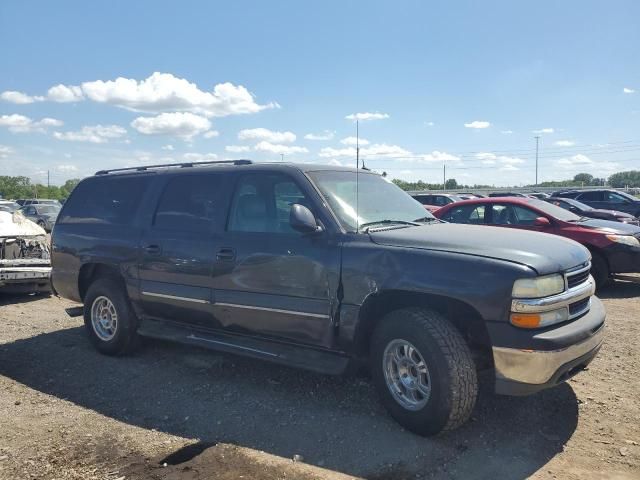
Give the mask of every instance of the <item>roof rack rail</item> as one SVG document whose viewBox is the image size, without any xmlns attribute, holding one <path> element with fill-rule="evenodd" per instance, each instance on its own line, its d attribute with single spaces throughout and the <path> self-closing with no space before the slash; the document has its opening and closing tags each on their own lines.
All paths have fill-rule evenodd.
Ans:
<svg viewBox="0 0 640 480">
<path fill-rule="evenodd" d="M 214 164 L 248 165 L 254 163 L 250 160 L 246 159 L 240 159 L 236 160 L 221 160 L 213 161 L 193 162 L 162 164 L 133 167 L 129 167 L 113 169 L 101 170 L 96 172 L 95 175 L 104 175 L 115 172 L 136 171 L 143 172 L 152 169 L 172 167 L 187 168 L 198 166 Z"/>
</svg>

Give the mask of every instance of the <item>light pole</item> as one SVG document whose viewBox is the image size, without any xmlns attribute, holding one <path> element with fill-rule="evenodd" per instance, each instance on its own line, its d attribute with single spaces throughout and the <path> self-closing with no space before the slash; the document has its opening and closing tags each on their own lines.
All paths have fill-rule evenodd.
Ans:
<svg viewBox="0 0 640 480">
<path fill-rule="evenodd" d="M 538 170 L 539 150 L 539 142 L 540 136 L 535 136 L 536 143 L 535 170 L 535 186 L 539 185 L 538 184 Z"/>
</svg>

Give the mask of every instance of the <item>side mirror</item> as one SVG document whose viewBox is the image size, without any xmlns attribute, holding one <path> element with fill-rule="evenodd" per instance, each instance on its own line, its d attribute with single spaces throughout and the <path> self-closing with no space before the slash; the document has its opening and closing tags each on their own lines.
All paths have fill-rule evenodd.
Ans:
<svg viewBox="0 0 640 480">
<path fill-rule="evenodd" d="M 318 226 L 314 214 L 306 207 L 299 204 L 292 204 L 290 211 L 290 224 L 293 229 L 301 233 L 314 233 L 322 231 L 322 227 Z"/>
<path fill-rule="evenodd" d="M 548 218 L 544 217 L 539 217 L 534 220 L 534 226 L 543 228 L 545 227 L 549 227 L 551 224 Z"/>
</svg>

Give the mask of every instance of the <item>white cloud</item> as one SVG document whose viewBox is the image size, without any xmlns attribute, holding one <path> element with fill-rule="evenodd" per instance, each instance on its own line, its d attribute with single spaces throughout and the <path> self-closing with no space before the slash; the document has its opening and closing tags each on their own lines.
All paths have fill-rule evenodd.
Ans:
<svg viewBox="0 0 640 480">
<path fill-rule="evenodd" d="M 487 121 L 480 121 L 476 120 L 469 123 L 465 123 L 464 125 L 466 128 L 481 129 L 485 129 L 491 126 L 491 123 Z"/>
<path fill-rule="evenodd" d="M 288 145 L 274 144 L 268 141 L 261 141 L 253 148 L 257 151 L 272 153 L 277 154 L 284 154 L 307 153 L 308 149 L 304 147 L 294 146 Z"/>
<path fill-rule="evenodd" d="M 408 150 L 396 145 L 390 145 L 382 143 L 384 144 L 376 144 L 360 149 L 360 154 L 363 156 L 406 156 L 412 154 Z M 356 148 L 350 147 L 342 148 L 338 149 L 330 147 L 322 148 L 318 155 L 323 158 L 344 157 L 356 157 Z"/>
<path fill-rule="evenodd" d="M 628 94 L 632 94 L 636 92 L 636 90 L 631 88 L 625 87 L 623 89 L 623 93 Z"/>
<path fill-rule="evenodd" d="M 251 147 L 247 146 L 230 145 L 225 147 L 226 152 L 237 153 L 242 153 L 251 151 Z"/>
<path fill-rule="evenodd" d="M 349 137 L 344 138 L 339 142 L 345 145 L 350 145 L 354 146 L 358 144 L 364 146 L 368 145 L 370 143 L 368 140 L 361 138 L 357 139 L 359 138 L 353 136 L 349 136 Z"/>
<path fill-rule="evenodd" d="M 219 117 L 231 115 L 256 113 L 266 109 L 279 107 L 276 103 L 261 105 L 256 102 L 253 94 L 243 86 L 233 84 L 228 82 L 215 85 L 212 91 L 203 91 L 196 84 L 168 73 L 155 72 L 144 80 L 129 79 L 121 77 L 114 80 L 105 81 L 99 80 L 82 83 L 81 87 L 84 94 L 89 100 L 101 103 L 107 103 L 124 108 L 136 111 L 152 112 L 173 111 L 188 111 L 202 114 L 208 116 L 215 116 Z"/>
<path fill-rule="evenodd" d="M 67 86 L 60 84 L 50 88 L 47 93 L 47 99 L 51 101 L 61 103 L 76 102 L 84 100 L 84 95 L 80 86 Z"/>
<path fill-rule="evenodd" d="M 564 147 L 570 147 L 575 145 L 575 142 L 568 140 L 559 140 L 555 142 L 554 141 L 554 145 Z"/>
<path fill-rule="evenodd" d="M 550 134 L 554 133 L 554 129 L 552 128 L 544 128 L 537 130 L 533 130 L 533 133 L 538 134 Z"/>
<path fill-rule="evenodd" d="M 126 135 L 127 131 L 124 128 L 117 125 L 96 125 L 92 126 L 84 126 L 78 131 L 56 132 L 53 133 L 54 138 L 60 140 L 78 142 L 101 143 L 105 143 L 111 140 L 120 138 Z"/>
<path fill-rule="evenodd" d="M 303 139 L 309 140 L 313 140 L 324 141 L 333 139 L 335 132 L 327 130 L 325 130 L 325 131 L 319 134 L 310 133 L 305 135 Z"/>
<path fill-rule="evenodd" d="M 74 173 L 78 171 L 79 170 L 77 166 L 69 164 L 61 164 L 63 165 L 58 165 L 54 167 L 54 170 L 61 173 Z"/>
<path fill-rule="evenodd" d="M 581 165 L 592 165 L 594 162 L 590 158 L 582 154 L 578 154 L 571 157 L 558 160 L 557 164 L 564 167 L 569 167 Z"/>
<path fill-rule="evenodd" d="M 4 145 L 0 145 L 0 158 L 4 158 L 8 157 L 12 152 L 13 154 L 13 149 L 10 147 Z"/>
<path fill-rule="evenodd" d="M 172 151 L 174 150 L 174 146 L 170 144 L 166 144 L 168 145 L 161 146 L 162 150 Z"/>
<path fill-rule="evenodd" d="M 290 143 L 296 141 L 296 135 L 289 131 L 282 132 L 278 131 L 274 131 L 264 128 L 256 128 L 252 129 L 247 129 L 241 130 L 238 134 L 238 140 L 263 140 L 272 143 Z"/>
<path fill-rule="evenodd" d="M 389 118 L 389 115 L 385 113 L 375 112 L 364 112 L 360 113 L 356 113 L 348 115 L 345 118 L 348 120 L 357 121 L 355 120 L 363 121 L 378 120 L 385 119 Z"/>
<path fill-rule="evenodd" d="M 502 130 L 501 133 L 503 134 L 510 135 L 514 133 L 512 130 Z"/>
<path fill-rule="evenodd" d="M 342 162 L 336 159 L 332 159 L 328 161 L 328 164 L 334 166 L 343 166 Z"/>
<path fill-rule="evenodd" d="M 17 114 L 13 114 L 9 115 L 4 115 L 0 116 L 0 127 L 5 126 L 13 133 L 26 133 L 33 132 L 44 133 L 48 127 L 58 127 L 64 124 L 61 120 L 46 117 L 38 121 L 35 121 L 28 117 Z"/>
<path fill-rule="evenodd" d="M 418 159 L 425 162 L 438 162 L 440 163 L 446 161 L 459 161 L 460 158 L 452 154 L 446 152 L 436 151 L 435 150 L 430 153 L 422 156 Z"/>
<path fill-rule="evenodd" d="M 85 100 L 108 104 L 134 111 L 153 113 L 159 113 L 169 111 L 183 111 L 197 113 L 202 115 L 219 117 L 231 115 L 256 113 L 268 108 L 279 108 L 278 103 L 258 104 L 253 94 L 242 85 L 235 85 L 228 82 L 215 85 L 211 91 L 203 91 L 195 84 L 183 78 L 179 78 L 170 73 L 155 72 L 145 79 L 139 80 L 119 77 L 114 80 L 98 80 L 85 82 L 80 85 L 55 85 L 48 90 L 46 99 L 56 102 L 73 102 Z M 44 97 L 34 97 L 18 92 L 9 91 L 2 94 L 4 100 L 22 103 L 44 100 Z"/>
<path fill-rule="evenodd" d="M 208 153 L 204 154 L 200 153 L 187 153 L 183 155 L 184 160 L 197 162 L 201 161 L 205 161 L 216 160 L 218 157 L 218 155 L 214 153 Z"/>
<path fill-rule="evenodd" d="M 218 131 L 214 130 L 210 130 L 203 134 L 203 137 L 208 139 L 216 137 L 218 137 L 220 133 Z"/>
<path fill-rule="evenodd" d="M 500 169 L 500 171 L 519 171 L 520 169 L 510 164 L 509 164 L 502 166 Z"/>
<path fill-rule="evenodd" d="M 429 122 L 425 122 L 425 125 L 430 127 L 435 126 L 435 123 L 432 121 L 427 121 Z"/>
<path fill-rule="evenodd" d="M 502 155 L 497 155 L 491 152 L 480 152 L 475 155 L 476 158 L 483 161 L 481 163 L 485 165 L 493 165 L 497 164 L 508 165 L 513 165 L 525 163 L 525 160 L 520 158 Z"/>
<path fill-rule="evenodd" d="M 5 91 L 0 94 L 0 99 L 10 103 L 19 104 L 28 104 L 44 100 L 44 97 L 34 96 L 30 96 L 24 93 L 16 91 Z"/>
<path fill-rule="evenodd" d="M 174 112 L 170 113 L 163 113 L 153 117 L 138 117 L 131 122 L 131 126 L 139 132 L 146 135 L 166 135 L 178 137 L 188 140 L 211 129 L 211 124 L 210 120 L 202 116 L 187 112 Z"/>
</svg>

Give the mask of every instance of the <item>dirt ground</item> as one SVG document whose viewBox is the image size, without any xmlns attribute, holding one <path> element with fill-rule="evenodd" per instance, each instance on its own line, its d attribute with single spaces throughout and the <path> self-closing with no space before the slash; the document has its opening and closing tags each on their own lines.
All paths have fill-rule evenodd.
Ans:
<svg viewBox="0 0 640 480">
<path fill-rule="evenodd" d="M 355 476 L 376 480 L 399 479 L 497 479 L 547 478 L 574 479 L 640 479 L 640 383 L 637 372 L 640 361 L 640 284 L 619 282 L 601 295 L 608 311 L 608 336 L 598 357 L 585 372 L 557 388 L 524 398 L 495 397 L 485 381 L 472 420 L 459 430 L 434 438 L 421 438 L 401 429 L 383 410 L 368 379 L 361 377 L 331 377 L 160 342 L 148 342 L 135 356 L 119 358 L 102 357 L 89 346 L 79 318 L 68 318 L 63 309 L 73 304 L 54 297 L 0 297 L 0 479 L 165 479 L 334 479 Z"/>
</svg>

